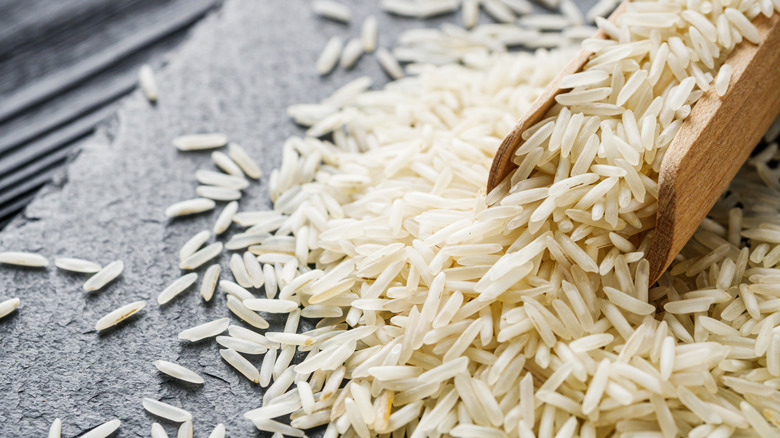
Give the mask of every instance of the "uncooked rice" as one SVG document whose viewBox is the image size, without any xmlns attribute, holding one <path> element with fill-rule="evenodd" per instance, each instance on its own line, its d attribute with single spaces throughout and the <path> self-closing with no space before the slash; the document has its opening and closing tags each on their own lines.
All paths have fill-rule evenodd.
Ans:
<svg viewBox="0 0 780 438">
<path fill-rule="evenodd" d="M 154 422 L 151 427 L 150 433 L 151 437 L 152 438 L 168 438 L 168 436 L 164 428 L 159 423 L 155 422 Z"/>
<path fill-rule="evenodd" d="M 165 215 L 168 217 L 175 217 L 200 213 L 214 209 L 216 204 L 212 199 L 198 198 L 178 202 L 169 206 L 165 211 Z"/>
<path fill-rule="evenodd" d="M 223 209 L 215 222 L 212 230 L 215 235 L 220 235 L 226 231 L 230 226 L 237 211 L 239 207 L 238 202 L 234 201 L 228 203 Z"/>
<path fill-rule="evenodd" d="M 121 425 L 121 421 L 118 419 L 113 419 L 98 426 L 92 429 L 88 432 L 80 436 L 80 438 L 105 438 L 109 436 L 118 429 Z"/>
<path fill-rule="evenodd" d="M 138 76 L 139 84 L 144 95 L 148 100 L 150 102 L 155 103 L 158 97 L 158 89 L 152 68 L 147 64 L 143 64 L 139 70 Z"/>
<path fill-rule="evenodd" d="M 198 276 L 197 273 L 188 273 L 176 280 L 167 287 L 158 295 L 157 300 L 158 304 L 162 305 L 167 303 L 182 292 L 191 286 L 196 281 Z"/>
<path fill-rule="evenodd" d="M 363 54 L 364 53 L 363 42 L 355 37 L 349 41 L 344 47 L 342 51 L 339 63 L 341 67 L 347 69 L 351 69 L 356 63 Z"/>
<path fill-rule="evenodd" d="M 211 156 L 216 166 L 228 174 L 237 177 L 244 177 L 244 174 L 240 167 L 227 155 L 220 151 L 214 151 Z"/>
<path fill-rule="evenodd" d="M 60 269 L 78 273 L 98 273 L 102 268 L 101 264 L 81 259 L 76 258 L 56 257 L 54 265 Z"/>
<path fill-rule="evenodd" d="M 221 423 L 217 425 L 209 435 L 208 438 L 224 438 L 226 433 L 226 429 L 224 425 L 224 424 Z"/>
<path fill-rule="evenodd" d="M 170 421 L 179 423 L 192 420 L 192 414 L 185 410 L 160 401 L 149 398 L 143 398 L 142 403 L 143 407 L 150 413 L 161 418 L 166 419 Z"/>
<path fill-rule="evenodd" d="M 180 261 L 186 259 L 192 255 L 196 252 L 207 242 L 210 237 L 209 231 L 204 230 L 197 233 L 186 242 L 182 245 L 179 251 L 179 257 Z"/>
<path fill-rule="evenodd" d="M 335 67 L 339 61 L 343 47 L 343 41 L 338 35 L 330 38 L 324 47 L 315 65 L 317 72 L 323 75 L 331 72 Z"/>
<path fill-rule="evenodd" d="M 228 155 L 242 170 L 249 178 L 258 179 L 262 176 L 262 172 L 256 163 L 242 147 L 235 143 L 230 143 L 228 146 Z"/>
<path fill-rule="evenodd" d="M 352 15 L 350 9 L 345 5 L 339 2 L 331 0 L 315 0 L 312 4 L 313 11 L 318 15 L 337 21 L 346 23 L 350 21 Z"/>
<path fill-rule="evenodd" d="M 404 75 L 403 69 L 395 58 L 390 52 L 383 48 L 379 48 L 375 55 L 381 67 L 385 72 L 389 76 L 393 79 L 401 79 Z"/>
<path fill-rule="evenodd" d="M 192 383 L 199 384 L 204 383 L 204 379 L 195 372 L 175 363 L 161 360 L 157 360 L 153 363 L 159 371 L 177 379 Z"/>
<path fill-rule="evenodd" d="M 193 438 L 193 424 L 191 420 L 189 420 L 182 423 L 179 428 L 177 432 L 177 438 Z"/>
<path fill-rule="evenodd" d="M 61 436 L 62 423 L 60 418 L 56 418 L 52 423 L 49 430 L 48 434 L 48 438 L 60 438 Z"/>
<path fill-rule="evenodd" d="M 124 269 L 124 264 L 121 260 L 117 260 L 110 263 L 104 267 L 86 281 L 83 285 L 83 291 L 96 291 L 101 289 L 120 275 Z"/>
<path fill-rule="evenodd" d="M 296 218 L 293 225 L 282 224 L 275 236 L 294 234 L 296 244 L 272 245 L 268 238 L 250 248 L 267 264 L 266 253 L 282 251 L 297 257 L 296 276 L 281 286 L 280 299 L 301 301 L 304 316 L 341 308 L 314 330 L 354 330 L 371 327 L 375 332 L 357 343 L 317 341 L 306 347 L 306 334 L 269 332 L 265 339 L 311 352 L 295 370 L 303 380 L 324 370 L 319 401 L 333 397 L 329 419 L 337 432 L 371 435 L 418 427 L 458 436 L 535 434 L 567 436 L 626 432 L 625 419 L 638 422 L 632 432 L 664 436 L 685 434 L 714 417 L 696 404 L 707 402 L 728 419 L 727 435 L 750 424 L 737 405 L 747 397 L 763 409 L 771 409 L 770 390 L 742 376 L 760 366 L 753 345 L 765 352 L 773 338 L 764 334 L 761 343 L 728 340 L 759 335 L 758 323 L 774 310 L 773 294 L 724 309 L 734 300 L 752 296 L 736 285 L 755 272 L 741 252 L 711 228 L 701 230 L 657 286 L 646 288 L 648 265 L 642 257 L 652 238 L 658 165 L 670 140 L 716 73 L 730 47 L 720 46 L 720 56 L 688 57 L 688 73 L 680 75 L 676 49 L 679 41 L 697 41 L 700 26 L 711 37 L 698 12 L 684 14 L 692 26 L 679 26 L 677 17 L 688 5 L 666 6 L 656 2 L 633 2 L 617 25 L 600 24 L 622 42 L 585 40 L 596 52 L 581 74 L 564 79 L 558 103 L 541 123 L 530 129 L 515 159 L 518 169 L 487 198 L 481 191 L 495 147 L 537 93 L 519 94 L 532 76 L 540 88 L 552 79 L 565 54 L 499 55 L 465 69 L 452 65 L 418 70 L 420 76 L 389 85 L 385 90 L 353 96 L 337 112 L 316 117 L 306 139 L 291 139 L 285 144 L 281 171 L 272 172 L 270 192 L 277 211 Z M 558 29 L 583 19 L 567 2 L 562 14 L 520 21 L 540 29 Z M 504 116 L 498 106 L 483 114 L 501 126 L 487 125 L 464 102 L 487 102 L 498 93 L 517 109 Z M 363 416 L 350 388 L 370 386 L 369 404 L 391 397 L 395 404 Z M 777 244 L 772 231 L 746 219 L 750 206 L 742 208 L 742 237 Z M 731 189 L 740 195 L 724 199 L 728 210 L 749 199 L 757 184 L 736 180 Z M 705 393 L 690 374 L 701 373 L 724 394 Z M 719 360 L 732 357 L 745 363 L 734 372 L 718 369 Z M 415 110 L 410 119 L 398 120 L 390 101 Z M 254 421 L 261 430 L 285 433 L 268 418 Z M 731 30 L 751 33 L 744 21 L 734 15 Z M 665 33 L 649 38 L 642 25 L 665 27 Z M 266 299 L 250 299 L 248 308 L 270 310 Z M 289 396 L 309 405 L 305 387 Z M 757 307 L 757 323 L 748 324 L 747 307 Z M 386 2 L 384 7 L 403 11 L 403 2 Z M 312 153 L 324 162 L 309 171 Z M 262 384 L 270 366 L 265 359 L 260 372 Z M 499 75 L 508 71 L 527 71 L 528 76 Z M 716 346 L 733 344 L 731 354 Z M 527 67 L 544 61 L 549 68 Z M 333 142 L 314 137 L 333 135 Z"/>
<path fill-rule="evenodd" d="M 197 134 L 185 135 L 177 137 L 172 140 L 173 145 L 182 151 L 189 151 L 211 149 L 226 146 L 228 139 L 226 135 L 222 133 L 210 133 L 208 134 Z"/>
<path fill-rule="evenodd" d="M 234 201 L 240 199 L 242 195 L 240 191 L 232 188 L 217 186 L 209 186 L 201 185 L 196 188 L 196 192 L 200 197 L 217 201 Z"/>
<path fill-rule="evenodd" d="M 205 323 L 185 330 L 179 333 L 178 338 L 195 342 L 210 337 L 216 336 L 223 332 L 228 328 L 230 321 L 228 318 L 223 318 Z"/>
<path fill-rule="evenodd" d="M 225 349 L 220 349 L 220 353 L 223 359 L 248 379 L 254 383 L 260 383 L 260 374 L 256 367 L 250 362 L 233 349 L 227 348 Z"/>
<path fill-rule="evenodd" d="M 144 308 L 147 302 L 143 301 L 136 301 L 120 307 L 109 313 L 97 321 L 95 328 L 98 331 L 104 330 L 114 326 L 126 320 Z"/>
<path fill-rule="evenodd" d="M 46 267 L 49 263 L 45 257 L 37 254 L 25 252 L 0 252 L 0 264 L 6 264 L 30 267 Z"/>
<path fill-rule="evenodd" d="M 467 31 L 453 26 L 405 31 L 392 54 L 380 48 L 375 55 L 386 72 L 397 81 L 371 91 L 369 78 L 357 78 L 320 103 L 290 107 L 291 118 L 308 128 L 304 138 L 288 138 L 282 149 L 282 164 L 268 179 L 273 212 L 237 212 L 237 202 L 225 207 L 213 229 L 219 235 L 233 223 L 248 229 L 198 251 L 209 237 L 197 239 L 180 257 L 182 269 L 196 269 L 228 248 L 235 282 L 219 281 L 219 264 L 205 272 L 200 294 L 208 302 L 218 281 L 233 315 L 259 330 L 270 326 L 258 312 L 288 314 L 284 331 L 256 332 L 223 318 L 182 331 L 178 337 L 192 342 L 214 336 L 224 360 L 251 381 L 267 388 L 260 405 L 244 414 L 261 432 L 302 437 L 305 429 L 327 424 L 324 436 L 574 437 L 776 436 L 779 430 L 780 276 L 780 211 L 775 144 L 751 158 L 659 283 L 648 287 L 649 263 L 643 258 L 653 238 L 660 164 L 669 144 L 702 96 L 726 94 L 733 70 L 724 62 L 738 41 L 756 42 L 759 35 L 751 20 L 761 14 L 771 16 L 780 4 L 756 0 L 735 3 L 638 0 L 626 4 L 626 12 L 613 23 L 597 17 L 617 5 L 613 0 L 601 0 L 588 14 L 610 39 L 589 38 L 590 28 L 571 0 L 543 2 L 560 13 L 524 16 L 532 6 L 521 0 L 434 0 L 426 2 L 383 0 L 380 7 L 395 14 L 419 18 L 462 10 Z M 580 38 L 593 53 L 581 72 L 560 80 L 562 92 L 540 122 L 525 131 L 513 159 L 516 169 L 488 195 L 483 186 L 498 144 L 569 59 L 567 50 L 507 53 L 507 46 L 560 47 Z M 241 147 L 230 143 L 228 154 L 212 153 L 215 163 L 231 177 L 207 170 L 197 173 L 199 195 L 224 200 L 239 199 L 247 177 L 261 178 L 260 168 Z M 341 39 L 331 39 L 317 64 L 319 73 L 331 72 L 340 55 L 346 68 L 376 45 L 376 23 L 366 20 L 360 36 L 342 54 Z M 181 424 L 179 436 L 192 436 L 192 416 L 184 410 L 146 398 L 142 404 L 151 413 Z M 174 139 L 182 151 L 224 146 L 227 136 L 205 134 Z M 213 210 L 214 201 L 199 198 L 168 207 L 168 217 Z M 314 1 L 317 14 L 347 22 L 350 10 L 335 1 Z M 98 331 L 120 321 L 144 306 L 140 301 L 114 311 L 97 323 Z M 190 272 L 161 294 L 167 300 L 191 284 L 198 275 Z M 158 369 L 178 378 L 200 375 L 159 360 Z M 480 4 L 497 23 L 478 24 Z M 321 318 L 312 329 L 299 328 L 302 318 Z M 766 136 L 775 137 L 780 130 L 778 121 Z M 266 299 L 255 296 L 251 289 L 264 289 Z M 398 61 L 409 63 L 406 79 Z M 225 436 L 219 425 L 210 436 Z M 273 419 L 289 415 L 289 425 Z M 265 356 L 250 361 L 241 354 Z"/>
<path fill-rule="evenodd" d="M 211 300 L 212 297 L 218 283 L 221 271 L 220 265 L 214 264 L 207 269 L 203 276 L 200 291 L 200 295 L 202 296 L 203 300 L 207 302 Z"/>
<path fill-rule="evenodd" d="M 207 185 L 226 187 L 238 190 L 243 190 L 249 186 L 249 182 L 244 178 L 209 170 L 201 169 L 195 172 L 196 179 L 202 184 Z"/>
<path fill-rule="evenodd" d="M 372 53 L 376 48 L 377 43 L 378 25 L 377 19 L 373 14 L 364 19 L 361 29 L 361 42 L 363 49 L 366 53 Z"/>
<path fill-rule="evenodd" d="M 18 308 L 20 302 L 20 298 L 13 298 L 0 302 L 0 319 L 8 315 Z"/>
<path fill-rule="evenodd" d="M 215 242 L 197 251 L 179 263 L 179 268 L 185 270 L 193 270 L 213 259 L 221 254 L 223 247 L 222 242 Z"/>
</svg>

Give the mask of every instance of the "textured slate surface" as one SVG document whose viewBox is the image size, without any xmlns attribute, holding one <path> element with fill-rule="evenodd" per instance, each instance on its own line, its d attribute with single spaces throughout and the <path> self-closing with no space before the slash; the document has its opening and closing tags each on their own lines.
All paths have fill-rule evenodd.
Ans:
<svg viewBox="0 0 780 438">
<path fill-rule="evenodd" d="M 168 51 L 178 46 L 186 37 L 189 26 L 222 2 L 215 0 L 30 0 L 24 1 L 0 0 L 0 229 L 29 202 L 37 190 L 59 171 L 76 142 L 90 134 L 96 126 L 116 111 L 118 101 L 134 89 L 139 66 L 145 62 L 155 66 L 163 64 Z"/>
<path fill-rule="evenodd" d="M 195 288 L 163 307 L 157 305 L 154 297 L 180 274 L 175 256 L 180 245 L 192 235 L 211 226 L 218 212 L 170 222 L 162 213 L 171 202 L 194 197 L 194 170 L 212 167 L 208 153 L 178 153 L 169 142 L 174 135 L 195 132 L 224 131 L 255 155 L 266 175 L 279 164 L 281 145 L 287 136 L 301 132 L 288 119 L 283 109 L 291 103 L 318 101 L 349 79 L 368 73 L 378 85 L 386 81 L 373 57 L 365 57 L 355 70 L 319 78 L 312 66 L 329 35 L 355 36 L 369 10 L 380 18 L 380 45 L 390 46 L 401 29 L 421 26 L 420 22 L 389 17 L 377 11 L 373 2 L 351 1 L 355 18 L 349 27 L 313 17 L 307 0 L 227 0 L 223 8 L 196 26 L 192 35 L 158 77 L 161 95 L 158 105 L 150 106 L 137 91 L 123 102 L 116 116 L 85 142 L 80 153 L 54 183 L 44 188 L 24 213 L 0 233 L 0 250 L 34 250 L 52 259 L 56 256 L 82 257 L 106 263 L 119 258 L 126 263 L 125 273 L 115 282 L 97 293 L 83 293 L 81 286 L 86 277 L 49 269 L 23 269 L 0 266 L 0 298 L 19 296 L 23 304 L 15 314 L 0 321 L 0 437 L 41 436 L 55 417 L 63 417 L 63 437 L 76 436 L 108 419 L 119 418 L 124 422 L 117 437 L 147 436 L 153 418 L 141 408 L 141 397 L 152 397 L 190 410 L 194 415 L 196 436 L 207 436 L 216 423 L 225 422 L 229 436 L 262 436 L 240 414 L 260 404 L 262 390 L 224 364 L 213 341 L 191 344 L 176 340 L 176 333 L 186 328 L 228 315 L 223 294 L 219 293 L 205 306 Z M 141 316 L 106 334 L 94 332 L 95 321 L 116 307 L 137 300 L 149 300 Z M 155 359 L 173 360 L 205 375 L 206 383 L 201 386 L 181 384 L 158 374 L 152 364 Z M 243 210 L 269 208 L 264 177 L 261 183 L 251 185 L 240 205 Z M 176 425 L 164 423 L 172 435 Z M 219 260 L 227 269 L 227 256 Z"/>
</svg>

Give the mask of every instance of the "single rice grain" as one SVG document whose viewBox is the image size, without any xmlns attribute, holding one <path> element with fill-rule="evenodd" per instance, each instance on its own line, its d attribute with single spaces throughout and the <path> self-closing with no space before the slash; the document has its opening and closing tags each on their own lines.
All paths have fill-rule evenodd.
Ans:
<svg viewBox="0 0 780 438">
<path fill-rule="evenodd" d="M 85 260 L 76 258 L 57 257 L 54 262 L 55 266 L 61 269 L 73 272 L 82 273 L 98 273 L 102 268 L 100 264 Z"/>
<path fill-rule="evenodd" d="M 165 213 L 166 217 L 175 217 L 196 214 L 212 210 L 216 205 L 214 200 L 202 198 L 196 198 L 175 203 L 166 208 Z"/>
<path fill-rule="evenodd" d="M 118 277 L 123 272 L 124 266 L 123 261 L 115 261 L 110 263 L 103 268 L 87 280 L 83 285 L 83 291 L 97 291 Z"/>
<path fill-rule="evenodd" d="M 156 102 L 158 95 L 158 89 L 152 68 L 147 64 L 143 64 L 139 70 L 138 77 L 139 84 L 144 95 L 150 103 Z"/>
<path fill-rule="evenodd" d="M 185 330 L 179 333 L 178 338 L 195 342 L 210 337 L 216 336 L 223 332 L 228 328 L 230 321 L 228 318 L 223 318 L 205 323 Z"/>
<path fill-rule="evenodd" d="M 200 293 L 204 301 L 209 302 L 212 297 L 218 283 L 221 270 L 220 265 L 214 264 L 209 267 L 204 274 L 203 277 L 200 290 Z"/>
<path fill-rule="evenodd" d="M 45 257 L 37 254 L 25 252 L 0 252 L 0 264 L 7 264 L 30 267 L 43 267 L 48 266 L 49 262 Z"/>
<path fill-rule="evenodd" d="M 188 382 L 198 384 L 204 383 L 204 379 L 196 373 L 180 365 L 170 362 L 161 360 L 157 360 L 153 362 L 158 370 L 172 377 Z"/>
<path fill-rule="evenodd" d="M 160 401 L 149 398 L 143 398 L 142 403 L 143 407 L 150 413 L 156 416 L 175 422 L 179 423 L 192 420 L 192 414 L 185 410 Z"/>
<path fill-rule="evenodd" d="M 80 438 L 105 438 L 109 436 L 117 430 L 121 426 L 121 422 L 118 418 L 104 423 L 92 429 L 88 432 L 80 436 Z"/>
<path fill-rule="evenodd" d="M 260 383 L 260 374 L 256 367 L 250 362 L 233 349 L 228 348 L 226 349 L 221 349 L 220 353 L 223 359 L 248 379 L 255 383 Z"/>
</svg>

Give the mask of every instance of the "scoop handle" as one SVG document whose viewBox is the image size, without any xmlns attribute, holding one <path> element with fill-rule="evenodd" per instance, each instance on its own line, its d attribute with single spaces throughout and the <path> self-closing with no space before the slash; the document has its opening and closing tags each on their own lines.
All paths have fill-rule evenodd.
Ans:
<svg viewBox="0 0 780 438">
<path fill-rule="evenodd" d="M 705 217 L 780 112 L 780 16 L 774 13 L 770 19 L 761 15 L 752 20 L 759 32 L 759 44 L 753 44 L 746 41 L 739 44 L 726 61 L 734 69 L 727 92 L 722 98 L 717 95 L 713 85 L 698 101 L 669 146 L 661 164 L 659 180 L 657 219 L 654 239 L 647 254 L 650 265 L 650 284 L 654 283 L 671 263 Z"/>
<path fill-rule="evenodd" d="M 509 175 L 511 171 L 517 167 L 512 160 L 514 152 L 523 144 L 522 133 L 540 121 L 555 103 L 555 97 L 563 91 L 558 87 L 562 79 L 581 70 L 593 53 L 582 48 L 565 68 L 561 71 L 545 89 L 543 93 L 535 100 L 531 107 L 519 120 L 513 129 L 504 139 L 498 149 L 492 163 L 487 182 L 487 192 L 489 193 Z M 610 16 L 608 21 L 615 23 L 617 17 L 623 13 L 626 7 L 624 0 Z M 607 39 L 608 35 L 600 28 L 591 38 L 598 39 Z"/>
</svg>

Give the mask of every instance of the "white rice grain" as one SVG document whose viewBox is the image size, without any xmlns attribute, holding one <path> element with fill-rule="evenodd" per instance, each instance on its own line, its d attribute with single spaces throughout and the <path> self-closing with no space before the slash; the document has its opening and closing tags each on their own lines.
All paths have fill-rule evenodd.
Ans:
<svg viewBox="0 0 780 438">
<path fill-rule="evenodd" d="M 214 209 L 215 205 L 216 205 L 214 201 L 210 199 L 200 198 L 195 198 L 170 205 L 165 211 L 165 215 L 168 217 L 175 217 L 200 213 Z"/>
<path fill-rule="evenodd" d="M 195 283 L 198 277 L 197 273 L 189 273 L 179 278 L 167 287 L 158 295 L 157 300 L 158 304 L 162 305 L 167 303 L 175 297 Z"/>
<path fill-rule="evenodd" d="M 217 167 L 224 171 L 226 173 L 235 177 L 239 177 L 243 178 L 245 176 L 243 171 L 241 169 L 229 156 L 224 153 L 220 151 L 214 151 L 211 155 L 212 159 Z"/>
<path fill-rule="evenodd" d="M 315 0 L 312 4 L 313 11 L 318 15 L 339 22 L 348 23 L 351 19 L 352 15 L 350 9 L 345 5 L 339 2 L 332 0 Z"/>
<path fill-rule="evenodd" d="M 217 201 L 234 201 L 240 199 L 242 195 L 240 191 L 235 189 L 218 186 L 209 186 L 201 185 L 196 188 L 196 192 L 200 197 Z"/>
<path fill-rule="evenodd" d="M 258 261 L 256 256 L 249 252 L 245 252 L 243 256 L 243 260 L 246 268 L 247 273 L 251 281 L 251 283 L 254 288 L 258 288 L 262 287 L 265 281 L 264 276 L 263 269 Z"/>
<path fill-rule="evenodd" d="M 225 425 L 221 423 L 216 426 L 215 427 L 211 433 L 210 433 L 208 438 L 224 438 L 226 435 L 226 430 Z"/>
<path fill-rule="evenodd" d="M 138 79 L 141 90 L 148 101 L 154 103 L 158 97 L 158 89 L 152 68 L 147 64 L 143 64 L 139 70 L 138 75 Z"/>
<path fill-rule="evenodd" d="M 186 421 L 182 423 L 177 431 L 177 438 L 193 438 L 193 425 L 192 421 Z"/>
<path fill-rule="evenodd" d="M 298 303 L 289 300 L 275 299 L 262 299 L 255 298 L 244 300 L 243 303 L 248 309 L 268 313 L 289 313 L 298 308 Z"/>
<path fill-rule="evenodd" d="M 194 342 L 210 337 L 216 336 L 223 332 L 228 328 L 230 321 L 228 318 L 223 318 L 214 320 L 185 330 L 179 333 L 177 338 Z"/>
<path fill-rule="evenodd" d="M 243 190 L 249 186 L 249 181 L 242 177 L 238 177 L 231 175 L 204 169 L 196 170 L 195 174 L 197 181 L 204 185 L 217 186 L 229 188 L 237 190 Z"/>
<path fill-rule="evenodd" d="M 260 329 L 265 329 L 269 327 L 268 322 L 259 315 L 245 307 L 239 299 L 231 295 L 227 296 L 227 305 L 230 311 L 244 321 L 253 326 Z"/>
<path fill-rule="evenodd" d="M 366 53 L 372 53 L 376 49 L 378 28 L 378 22 L 375 16 L 371 15 L 364 19 L 361 29 L 361 41 L 363 49 Z"/>
<path fill-rule="evenodd" d="M 102 268 L 100 264 L 85 260 L 76 258 L 57 257 L 54 262 L 55 266 L 61 269 L 73 272 L 82 273 L 98 273 Z"/>
<path fill-rule="evenodd" d="M 237 352 L 235 350 L 227 348 L 228 349 L 220 349 L 220 353 L 223 359 L 248 379 L 254 383 L 260 383 L 260 377 L 259 372 L 255 366 Z"/>
<path fill-rule="evenodd" d="M 221 270 L 220 265 L 214 264 L 207 269 L 203 276 L 202 282 L 201 284 L 200 293 L 204 301 L 210 301 L 218 283 Z"/>
<path fill-rule="evenodd" d="M 239 206 L 237 201 L 232 201 L 227 204 L 220 213 L 218 217 L 213 226 L 212 230 L 215 235 L 219 235 L 225 232 L 230 226 L 233 220 L 234 215 L 237 213 Z"/>
<path fill-rule="evenodd" d="M 263 346 L 247 340 L 243 339 L 226 336 L 216 336 L 216 342 L 224 347 L 232 349 L 240 353 L 254 355 L 265 353 L 268 349 Z"/>
<path fill-rule="evenodd" d="M 346 44 L 341 54 L 339 63 L 342 68 L 347 69 L 351 69 L 356 63 L 363 54 L 364 52 L 363 45 L 362 41 L 356 38 L 353 38 Z"/>
<path fill-rule="evenodd" d="M 95 328 L 97 331 L 101 331 L 116 325 L 130 317 L 145 307 L 146 303 L 145 301 L 137 301 L 121 307 L 109 313 L 97 321 Z"/>
<path fill-rule="evenodd" d="M 197 134 L 180 136 L 173 139 L 172 144 L 182 151 L 191 151 L 217 148 L 227 145 L 228 139 L 226 135 L 222 133 L 210 133 L 208 134 Z"/>
<path fill-rule="evenodd" d="M 222 242 L 215 242 L 199 250 L 179 263 L 179 268 L 183 270 L 191 270 L 196 269 L 219 255 L 222 252 L 223 246 Z"/>
<path fill-rule="evenodd" d="M 339 61 L 343 47 L 343 42 L 341 38 L 335 35 L 334 37 L 330 38 L 323 49 L 316 63 L 316 69 L 319 74 L 324 75 L 330 73 L 335 67 Z"/>
<path fill-rule="evenodd" d="M 163 418 L 173 422 L 180 423 L 193 420 L 192 414 L 185 410 L 160 401 L 149 398 L 143 398 L 142 403 L 143 407 L 150 413 L 161 418 Z"/>
<path fill-rule="evenodd" d="M 97 291 L 118 277 L 122 272 L 124 268 L 124 265 L 122 261 L 114 261 L 105 266 L 105 267 L 88 279 L 83 285 L 83 291 Z"/>
<path fill-rule="evenodd" d="M 13 312 L 19 306 L 20 302 L 19 298 L 11 298 L 0 303 L 0 318 L 2 318 Z"/>
<path fill-rule="evenodd" d="M 733 72 L 733 68 L 729 64 L 725 64 L 721 66 L 721 67 L 716 78 L 715 83 L 715 89 L 717 94 L 721 97 L 725 95 L 727 91 L 731 78 Z"/>
<path fill-rule="evenodd" d="M 45 257 L 37 254 L 25 252 L 0 252 L 0 264 L 7 264 L 30 267 L 43 267 L 48 266 L 49 262 Z"/>
<path fill-rule="evenodd" d="M 204 383 L 204 379 L 196 373 L 180 365 L 170 362 L 161 360 L 157 360 L 153 362 L 156 368 L 163 373 L 183 381 L 198 384 Z"/>
<path fill-rule="evenodd" d="M 262 172 L 256 163 L 242 147 L 235 143 L 230 143 L 228 146 L 228 155 L 243 171 L 249 178 L 258 179 L 262 176 Z"/>
<path fill-rule="evenodd" d="M 168 438 L 168 436 L 164 428 L 159 423 L 155 422 L 154 422 L 151 427 L 150 433 L 151 437 L 152 438 Z"/>
<path fill-rule="evenodd" d="M 61 433 L 62 423 L 60 418 L 56 418 L 52 423 L 49 429 L 48 436 L 48 438 L 59 438 L 61 437 Z"/>
<path fill-rule="evenodd" d="M 402 68 L 395 57 L 390 52 L 383 48 L 378 48 L 375 55 L 381 67 L 385 72 L 389 76 L 393 79 L 400 79 L 405 75 Z"/>
<path fill-rule="evenodd" d="M 80 436 L 80 438 L 105 438 L 109 436 L 121 426 L 121 422 L 118 418 L 104 423 L 92 429 L 88 432 Z"/>
</svg>

